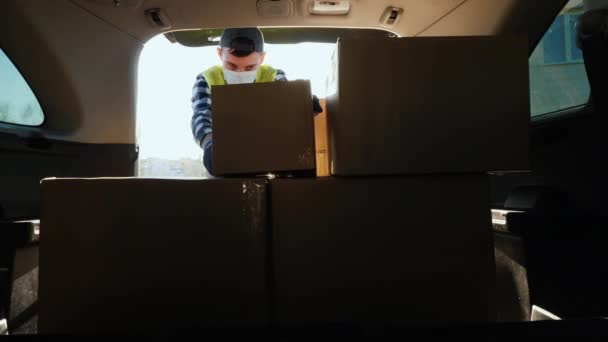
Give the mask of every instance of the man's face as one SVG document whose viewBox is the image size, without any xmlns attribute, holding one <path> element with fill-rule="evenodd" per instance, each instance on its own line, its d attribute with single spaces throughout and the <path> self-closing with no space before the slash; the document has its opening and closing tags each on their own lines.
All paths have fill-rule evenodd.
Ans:
<svg viewBox="0 0 608 342">
<path fill-rule="evenodd" d="M 243 57 L 238 57 L 230 53 L 228 48 L 218 48 L 218 55 L 222 63 L 224 69 L 237 72 L 250 71 L 256 70 L 264 61 L 266 53 L 264 52 L 262 53 L 254 52 L 247 56 Z"/>
</svg>

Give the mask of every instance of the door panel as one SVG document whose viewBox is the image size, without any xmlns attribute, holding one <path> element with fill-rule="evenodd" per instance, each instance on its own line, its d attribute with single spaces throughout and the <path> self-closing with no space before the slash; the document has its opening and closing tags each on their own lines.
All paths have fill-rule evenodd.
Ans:
<svg viewBox="0 0 608 342">
<path fill-rule="evenodd" d="M 39 183 L 41 179 L 49 177 L 127 177 L 135 175 L 137 155 L 137 146 L 132 144 L 88 144 L 48 140 L 43 139 L 37 140 L 21 138 L 15 135 L 4 134 L 0 133 L 0 205 L 3 209 L 4 218 L 37 218 L 39 213 Z"/>
</svg>

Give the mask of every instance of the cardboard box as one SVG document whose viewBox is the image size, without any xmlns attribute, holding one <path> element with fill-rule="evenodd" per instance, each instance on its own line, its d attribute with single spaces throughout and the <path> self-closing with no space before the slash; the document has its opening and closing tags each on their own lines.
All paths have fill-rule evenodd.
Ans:
<svg viewBox="0 0 608 342">
<path fill-rule="evenodd" d="M 305 323 L 332 323 L 345 322 L 366 325 L 386 324 L 393 325 L 420 323 L 463 322 L 469 323 L 494 321 L 496 316 L 495 295 L 495 271 L 492 229 L 488 202 L 489 188 L 487 176 L 479 175 L 433 176 L 405 178 L 367 178 L 277 179 L 270 181 L 272 204 L 274 279 L 274 316 L 279 323 L 289 326 Z"/>
<path fill-rule="evenodd" d="M 257 326 L 268 324 L 267 247 L 266 180 L 68 179 L 51 179 L 42 181 L 42 199 L 40 251 L 39 325 L 40 333 L 91 333 L 95 332 L 144 333 L 196 329 L 209 326 Z"/>
<path fill-rule="evenodd" d="M 331 168 L 334 175 L 384 175 L 500 171 L 520 171 L 529 169 L 529 131 L 530 111 L 528 67 L 528 41 L 526 37 L 434 37 L 369 39 L 339 39 L 333 62 L 333 72 L 328 81 L 328 100 Z"/>
<path fill-rule="evenodd" d="M 327 123 L 327 118 L 326 99 L 320 99 L 320 104 L 323 109 L 323 112 L 318 114 L 314 117 L 315 141 L 316 153 L 316 173 L 317 177 L 325 177 L 330 176 L 329 163 Z"/>
<path fill-rule="evenodd" d="M 314 176 L 315 164 L 315 147 L 311 89 L 309 81 L 291 81 L 287 82 L 279 82 L 218 86 L 214 87 L 212 93 L 213 119 L 213 159 L 214 175 L 259 174 L 274 172 L 308 171 Z"/>
</svg>

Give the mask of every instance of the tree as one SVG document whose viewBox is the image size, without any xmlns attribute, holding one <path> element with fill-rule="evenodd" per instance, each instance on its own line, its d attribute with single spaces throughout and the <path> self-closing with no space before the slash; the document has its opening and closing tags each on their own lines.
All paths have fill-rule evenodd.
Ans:
<svg viewBox="0 0 608 342">
<path fill-rule="evenodd" d="M 0 103 L 0 121 L 4 121 L 5 122 L 9 120 L 9 113 L 10 107 L 8 103 Z"/>
<path fill-rule="evenodd" d="M 22 123 L 26 124 L 31 122 L 34 112 L 34 105 L 30 103 L 25 108 L 18 119 L 16 120 L 20 123 Z"/>
</svg>

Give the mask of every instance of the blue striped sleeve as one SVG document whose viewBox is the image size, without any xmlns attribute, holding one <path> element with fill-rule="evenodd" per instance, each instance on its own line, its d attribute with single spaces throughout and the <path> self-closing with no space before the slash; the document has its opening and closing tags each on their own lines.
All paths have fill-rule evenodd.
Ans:
<svg viewBox="0 0 608 342">
<path fill-rule="evenodd" d="M 200 147 L 206 136 L 212 133 L 212 123 L 211 100 L 211 93 L 210 88 L 204 76 L 199 75 L 196 79 L 192 92 L 192 98 L 191 98 L 193 114 L 191 121 L 191 127 L 194 139 Z"/>
</svg>

